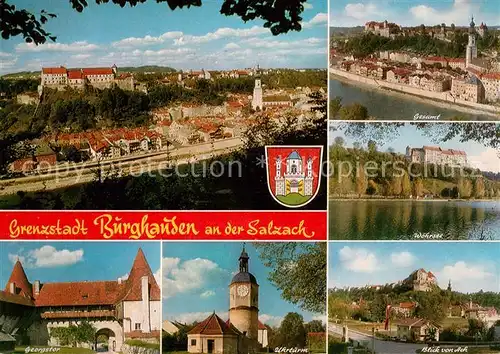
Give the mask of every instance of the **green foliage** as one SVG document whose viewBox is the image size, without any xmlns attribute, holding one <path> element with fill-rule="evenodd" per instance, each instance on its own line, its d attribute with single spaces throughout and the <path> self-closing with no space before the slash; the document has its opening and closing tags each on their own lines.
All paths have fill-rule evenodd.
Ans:
<svg viewBox="0 0 500 354">
<path fill-rule="evenodd" d="M 178 332 L 171 334 L 163 332 L 162 337 L 162 352 L 174 352 L 186 350 L 188 346 L 188 339 L 187 334 L 195 325 L 189 326 L 183 326 L 179 328 Z"/>
<path fill-rule="evenodd" d="M 263 262 L 265 266 L 271 268 L 268 278 L 281 292 L 282 298 L 294 304 L 298 304 L 302 309 L 313 312 L 320 313 L 324 313 L 326 304 L 326 243 L 301 244 L 297 243 L 256 243 L 255 246 L 259 252 L 259 257 Z"/>
<path fill-rule="evenodd" d="M 366 120 L 369 118 L 368 113 L 368 111 L 366 107 L 358 103 L 342 106 L 339 110 L 339 115 L 341 120 Z"/>
<path fill-rule="evenodd" d="M 36 79 L 27 79 L 7 80 L 0 77 L 0 92 L 5 93 L 6 98 L 10 99 L 11 98 L 15 98 L 17 94 L 25 92 L 36 92 L 40 81 Z"/>
<path fill-rule="evenodd" d="M 295 313 L 288 313 L 284 318 L 279 328 L 278 333 L 279 338 L 281 343 L 276 346 L 280 346 L 302 348 L 306 347 L 306 332 L 303 323 L 303 318 L 301 314 Z"/>
<path fill-rule="evenodd" d="M 443 41 L 425 34 L 421 34 L 410 36 L 398 36 L 393 39 L 376 35 L 371 33 L 353 37 L 346 42 L 339 42 L 339 51 L 351 54 L 360 57 L 364 57 L 372 54 L 378 51 L 393 50 L 404 50 L 419 53 L 425 55 L 435 55 L 456 58 L 465 56 L 465 49 L 468 39 L 466 33 L 460 33 L 456 32 L 450 42 Z"/>
<path fill-rule="evenodd" d="M 135 347 L 138 347 L 152 349 L 160 349 L 160 344 L 158 343 L 151 343 L 139 340 L 136 340 L 130 339 L 125 341 L 125 344 Z"/>
<path fill-rule="evenodd" d="M 93 325 L 86 321 L 82 321 L 80 324 L 76 325 L 71 324 L 67 327 L 55 327 L 50 330 L 50 336 L 57 339 L 62 346 L 67 346 L 67 345 L 75 347 L 79 343 L 93 343 L 96 335 L 96 330 Z"/>
</svg>

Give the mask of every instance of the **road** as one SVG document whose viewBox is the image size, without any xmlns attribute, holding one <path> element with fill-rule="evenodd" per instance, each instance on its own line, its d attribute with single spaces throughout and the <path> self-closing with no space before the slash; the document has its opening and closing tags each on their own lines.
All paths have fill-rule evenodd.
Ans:
<svg viewBox="0 0 500 354">
<path fill-rule="evenodd" d="M 217 155 L 225 154 L 231 151 L 237 150 L 244 144 L 240 138 L 233 138 L 214 142 L 180 147 L 169 151 L 156 152 L 142 155 L 131 155 L 116 159 L 103 160 L 99 163 L 92 161 L 75 164 L 59 165 L 43 170 L 39 174 L 0 181 L 0 195 L 11 195 L 20 191 L 31 192 L 43 190 L 51 190 L 89 182 L 96 179 L 96 172 L 100 167 L 102 175 L 112 171 L 121 171 L 123 175 L 131 175 L 135 176 L 152 171 L 166 170 L 170 165 L 180 165 L 207 160 Z"/>
<path fill-rule="evenodd" d="M 404 343 L 399 342 L 383 341 L 378 339 L 374 339 L 374 345 L 375 353 L 380 354 L 415 354 L 417 349 L 421 349 L 427 345 L 422 344 Z M 350 329 L 348 334 L 350 339 L 361 344 L 367 344 L 367 346 L 370 350 L 372 347 L 372 336 L 358 332 Z M 328 328 L 329 333 L 338 335 L 342 336 L 342 326 L 330 322 Z"/>
</svg>

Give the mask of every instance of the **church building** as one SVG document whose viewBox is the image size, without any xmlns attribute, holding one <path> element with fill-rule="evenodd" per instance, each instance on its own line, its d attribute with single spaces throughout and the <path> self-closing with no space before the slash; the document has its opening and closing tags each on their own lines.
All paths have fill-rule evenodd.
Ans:
<svg viewBox="0 0 500 354">
<path fill-rule="evenodd" d="M 259 308 L 258 303 L 259 286 L 254 275 L 249 272 L 249 257 L 244 247 L 239 258 L 239 272 L 233 277 L 229 287 L 229 320 L 225 322 L 214 312 L 206 319 L 194 327 L 188 334 L 188 353 L 211 353 L 240 354 L 257 353 L 263 344 L 259 339 L 265 337 L 267 346 L 267 331 L 264 331 L 265 327 L 259 322 L 258 317 Z"/>
<path fill-rule="evenodd" d="M 28 279 L 23 267 L 19 259 L 15 264 L 4 291 L 0 291 L 0 332 L 15 337 L 18 344 L 31 345 L 45 345 L 56 346 L 60 344 L 51 334 L 52 328 L 65 327 L 87 321 L 96 329 L 95 343 L 91 345 L 80 343 L 81 346 L 97 347 L 97 337 L 101 336 L 108 338 L 109 352 L 120 352 L 123 342 L 128 339 L 137 339 L 150 342 L 159 342 L 161 317 L 160 312 L 160 290 L 142 250 L 139 249 L 127 279 L 123 280 L 66 282 L 52 283 L 35 280 L 32 284 Z"/>
</svg>

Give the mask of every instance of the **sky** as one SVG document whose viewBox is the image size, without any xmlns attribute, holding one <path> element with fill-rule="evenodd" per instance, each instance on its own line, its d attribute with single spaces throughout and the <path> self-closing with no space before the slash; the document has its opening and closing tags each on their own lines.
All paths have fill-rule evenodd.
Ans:
<svg viewBox="0 0 500 354">
<path fill-rule="evenodd" d="M 30 282 L 39 280 L 43 283 L 54 282 L 89 281 L 117 280 L 119 278 L 127 278 L 139 248 L 142 248 L 148 262 L 158 282 L 159 279 L 161 257 L 160 242 L 50 242 L 0 242 L 0 289 L 4 288 L 12 271 L 13 266 L 19 258 Z"/>
<path fill-rule="evenodd" d="M 227 17 L 219 13 L 221 1 L 217 0 L 203 0 L 203 6 L 171 11 L 167 4 L 150 0 L 133 8 L 127 6 L 123 8 L 111 3 L 98 5 L 92 0 L 82 14 L 73 10 L 68 1 L 15 0 L 18 9 L 24 8 L 38 14 L 43 9 L 58 16 L 49 20 L 45 27 L 47 31 L 57 36 L 57 41 L 37 46 L 24 43 L 21 36 L 0 41 L 0 74 L 25 70 L 40 70 L 42 66 L 57 66 L 64 65 L 70 67 L 97 66 L 123 66 L 160 65 L 173 67 L 177 69 L 228 69 L 253 67 L 259 64 L 262 68 L 278 67 L 301 68 L 325 68 L 327 64 L 327 0 L 307 0 L 303 14 L 302 31 L 275 36 L 267 29 L 262 27 L 263 21 L 257 20 L 245 23 L 237 16 Z"/>
<path fill-rule="evenodd" d="M 387 151 L 391 146 L 396 152 L 405 154 L 407 146 L 420 148 L 424 145 L 440 146 L 445 149 L 465 150 L 470 165 L 483 171 L 500 172 L 500 159 L 497 150 L 473 141 L 469 141 L 464 143 L 455 138 L 443 143 L 437 143 L 430 137 L 425 135 L 413 125 L 407 124 L 399 129 L 399 135 L 393 137 L 393 138 L 383 142 L 377 141 L 377 147 L 379 151 Z M 340 136 L 344 138 L 346 147 L 352 147 L 353 142 L 360 140 L 351 137 L 347 137 L 340 131 L 329 131 L 329 141 L 332 145 L 336 136 Z"/>
<path fill-rule="evenodd" d="M 449 26 L 452 22 L 457 26 L 468 26 L 473 15 L 477 25 L 484 21 L 488 26 L 500 25 L 500 12 L 498 8 L 498 0 L 384 0 L 330 0 L 330 27 L 347 27 L 362 26 L 369 21 L 382 21 L 387 20 L 405 26 L 417 26 L 421 24 L 434 25 L 445 23 Z"/>
<path fill-rule="evenodd" d="M 412 271 L 422 268 L 433 273 L 436 277 L 440 287 L 446 289 L 450 280 L 453 290 L 466 293 L 482 291 L 500 292 L 500 243 L 488 242 L 438 242 L 333 242 L 329 244 L 329 288 L 360 287 L 367 285 L 381 285 L 405 279 Z"/>
<path fill-rule="evenodd" d="M 163 309 L 164 319 L 175 320 L 184 323 L 191 323 L 196 320 L 201 322 L 214 311 L 224 320 L 228 320 L 229 298 L 229 285 L 233 276 L 239 271 L 239 258 L 242 248 L 242 242 L 215 242 L 209 243 L 201 242 L 172 242 L 163 244 Z M 259 320 L 267 325 L 277 326 L 288 312 L 296 312 L 303 315 L 305 322 L 315 319 L 323 320 L 323 316 L 300 310 L 298 307 L 281 299 L 279 290 L 274 287 L 268 280 L 269 269 L 262 264 L 254 247 L 247 243 L 246 248 L 249 258 L 249 270 L 256 278 L 259 285 Z"/>
</svg>

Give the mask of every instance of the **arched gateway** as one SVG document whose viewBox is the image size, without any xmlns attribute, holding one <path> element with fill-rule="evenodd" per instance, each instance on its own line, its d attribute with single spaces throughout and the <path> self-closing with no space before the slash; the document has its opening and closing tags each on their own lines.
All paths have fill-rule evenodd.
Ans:
<svg viewBox="0 0 500 354">
<path fill-rule="evenodd" d="M 92 281 L 57 283 L 42 283 L 38 281 L 30 284 L 20 261 L 16 262 L 4 291 L 0 291 L 0 308 L 9 308 L 13 314 L 9 319 L 9 326 L 3 326 L 3 331 L 13 334 L 26 345 L 42 345 L 57 344 L 57 339 L 52 337 L 50 333 L 53 328 L 80 324 L 83 320 L 91 323 L 97 331 L 93 345 L 96 349 L 98 336 L 107 338 L 107 347 L 109 352 L 119 352 L 125 340 L 137 338 L 158 341 L 160 336 L 160 290 L 142 250 L 139 249 L 127 279 L 111 281 Z M 101 344 L 102 349 L 106 346 Z"/>
</svg>

